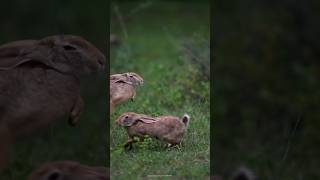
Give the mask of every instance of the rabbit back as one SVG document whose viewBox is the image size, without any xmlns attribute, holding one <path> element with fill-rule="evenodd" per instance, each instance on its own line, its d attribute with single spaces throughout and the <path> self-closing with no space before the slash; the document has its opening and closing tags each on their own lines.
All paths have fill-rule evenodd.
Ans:
<svg viewBox="0 0 320 180">
<path fill-rule="evenodd" d="M 186 131 L 186 127 L 181 121 L 178 117 L 170 116 L 160 116 L 162 117 L 157 117 L 158 121 L 154 123 L 148 124 L 143 123 L 139 121 L 136 125 L 128 127 L 127 130 L 129 136 L 135 136 L 142 137 L 146 135 L 148 135 L 158 140 L 174 144 L 176 144 L 180 143 Z"/>
</svg>

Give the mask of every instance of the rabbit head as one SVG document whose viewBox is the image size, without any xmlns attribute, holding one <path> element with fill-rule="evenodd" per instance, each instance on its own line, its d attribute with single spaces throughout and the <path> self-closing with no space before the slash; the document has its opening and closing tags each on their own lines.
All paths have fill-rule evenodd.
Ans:
<svg viewBox="0 0 320 180">
<path fill-rule="evenodd" d="M 46 164 L 42 166 L 38 169 L 33 172 L 29 177 L 28 180 L 105 180 L 109 179 L 108 177 L 108 173 L 107 168 L 103 167 L 91 167 L 79 164 L 79 163 L 71 161 L 56 161 L 58 162 L 53 162 Z"/>
<path fill-rule="evenodd" d="M 128 73 L 119 74 L 115 74 L 110 76 L 110 80 L 116 83 L 122 83 L 120 82 L 130 84 L 135 86 L 142 85 L 143 85 L 144 81 L 142 77 L 136 73 L 132 72 L 126 72 Z"/>
<path fill-rule="evenodd" d="M 18 41 L 6 44 L 0 47 L 0 70 L 9 70 L 23 64 L 32 63 L 40 63 L 51 68 L 56 70 L 62 73 L 70 74 L 74 75 L 85 74 L 93 72 L 104 69 L 105 65 L 105 56 L 93 45 L 81 37 L 72 35 L 57 35 L 44 38 L 40 40 L 30 40 Z"/>
<path fill-rule="evenodd" d="M 133 113 L 134 112 L 125 112 L 127 113 L 123 113 L 116 121 L 116 123 L 120 126 L 125 127 L 129 127 L 135 125 L 139 122 L 149 124 L 157 122 L 157 119 L 145 116 L 145 115 Z"/>
</svg>

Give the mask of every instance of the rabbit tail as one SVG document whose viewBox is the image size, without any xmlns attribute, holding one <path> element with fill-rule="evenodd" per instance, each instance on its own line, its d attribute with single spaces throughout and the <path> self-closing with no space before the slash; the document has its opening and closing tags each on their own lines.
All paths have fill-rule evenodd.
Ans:
<svg viewBox="0 0 320 180">
<path fill-rule="evenodd" d="M 187 129 L 188 128 L 190 119 L 190 116 L 188 114 L 184 114 L 183 119 L 182 117 L 182 121 L 185 125 Z"/>
</svg>

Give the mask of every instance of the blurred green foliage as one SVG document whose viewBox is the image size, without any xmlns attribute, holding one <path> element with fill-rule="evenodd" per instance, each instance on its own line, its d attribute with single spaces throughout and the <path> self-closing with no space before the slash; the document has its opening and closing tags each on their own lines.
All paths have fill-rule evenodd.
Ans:
<svg viewBox="0 0 320 180">
<path fill-rule="evenodd" d="M 176 84 L 181 84 L 185 89 L 184 93 L 191 94 L 192 98 L 196 98 L 202 101 L 209 101 L 206 98 L 210 96 L 210 83 L 208 83 L 210 80 L 210 44 L 208 38 L 204 39 L 203 37 L 199 36 L 192 36 L 192 37 L 184 41 L 181 48 L 183 56 L 182 57 L 189 63 L 185 68 L 187 73 L 183 73 L 179 74 L 177 79 Z M 193 85 L 197 83 L 197 86 Z"/>
<path fill-rule="evenodd" d="M 209 40 L 209 8 L 207 3 L 187 3 L 148 1 L 136 3 L 111 3 L 111 32 L 117 34 L 123 41 L 122 46 L 112 49 L 110 63 L 111 74 L 129 72 L 135 72 L 141 75 L 146 83 L 137 89 L 137 96 L 134 102 L 129 102 L 118 107 L 111 117 L 110 123 L 111 173 L 112 179 L 136 179 L 147 178 L 151 175 L 171 175 L 171 178 L 202 179 L 209 177 L 209 154 L 210 136 L 209 87 L 209 78 L 202 78 L 203 73 L 201 69 L 202 64 L 209 65 L 209 47 L 197 42 L 204 42 Z M 134 144 L 133 150 L 128 152 L 123 150 L 123 145 L 127 140 L 127 134 L 125 130 L 115 125 L 115 119 L 123 113 L 128 111 L 145 114 L 152 116 L 171 115 L 182 117 L 184 113 L 188 113 L 191 117 L 189 129 L 182 143 L 182 148 L 164 148 L 164 144 L 150 138 L 141 143 Z M 193 62 L 192 57 L 196 54 L 199 62 Z M 188 53 L 192 50 L 198 53 Z M 150 2 L 146 7 L 145 2 Z"/>
<path fill-rule="evenodd" d="M 67 117 L 52 125 L 48 128 L 39 130 L 28 137 L 19 139 L 12 149 L 7 168 L 0 175 L 0 179 L 12 180 L 25 179 L 30 172 L 39 166 L 49 161 L 62 160 L 74 160 L 84 164 L 106 166 L 106 146 L 107 142 L 106 131 L 108 125 L 106 115 L 107 107 L 107 84 L 105 72 L 104 74 L 96 74 L 89 77 L 84 77 L 82 84 L 82 92 L 85 103 L 85 108 L 77 127 L 70 127 L 67 122 Z M 0 20 L 1 24 L 0 33 L 0 44 L 12 41 L 26 39 L 39 39 L 49 35 L 60 34 L 72 34 L 82 36 L 94 44 L 105 54 L 107 39 L 107 2 L 104 0 L 98 0 L 94 2 L 82 0 L 66 0 L 68 1 L 54 0 L 45 1 L 39 0 L 11 0 L 1 2 L 0 11 Z"/>
<path fill-rule="evenodd" d="M 319 165 L 320 140 L 319 131 L 320 125 L 319 120 L 320 116 L 318 112 L 320 99 L 319 82 L 319 56 L 318 33 L 320 29 L 318 18 L 320 12 L 315 9 L 320 6 L 319 1 L 288 0 L 276 1 L 249 0 L 239 1 L 230 1 L 215 1 L 213 24 L 214 50 L 213 54 L 215 58 L 214 67 L 214 153 L 213 157 L 215 174 L 228 174 L 241 164 L 245 164 L 252 169 L 260 179 L 316 179 L 320 178 Z"/>
</svg>

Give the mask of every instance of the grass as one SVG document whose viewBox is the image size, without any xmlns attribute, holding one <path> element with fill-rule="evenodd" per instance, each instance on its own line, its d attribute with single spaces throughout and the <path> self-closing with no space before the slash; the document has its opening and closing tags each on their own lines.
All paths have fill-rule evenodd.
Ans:
<svg viewBox="0 0 320 180">
<path fill-rule="evenodd" d="M 154 175 L 164 175 L 163 177 L 186 179 L 203 179 L 209 177 L 209 153 L 210 136 L 209 88 L 205 88 L 199 89 L 200 83 L 193 81 L 192 72 L 196 67 L 187 60 L 181 50 L 181 45 L 184 40 L 195 35 L 204 38 L 209 38 L 209 17 L 206 4 L 156 3 L 132 15 L 124 24 L 128 35 L 121 47 L 112 50 L 112 54 L 110 62 L 111 73 L 136 72 L 144 78 L 145 84 L 137 90 L 137 96 L 134 102 L 129 102 L 118 107 L 112 115 L 110 121 L 111 179 L 133 179 L 150 178 Z M 149 138 L 146 142 L 135 144 L 133 150 L 128 152 L 123 150 L 123 145 L 127 140 L 127 135 L 124 129 L 117 126 L 113 121 L 121 114 L 128 111 L 146 114 L 153 116 L 170 115 L 181 117 L 186 112 L 190 115 L 190 126 L 180 148 L 164 148 L 164 144 Z M 119 4 L 119 12 L 128 12 L 139 4 Z M 123 36 L 119 22 L 113 21 L 111 25 L 111 31 Z M 191 93 L 195 89 L 201 91 L 203 98 L 196 97 Z M 209 87 L 209 81 L 203 81 L 202 86 Z M 187 87 L 185 82 L 190 82 Z"/>
</svg>

